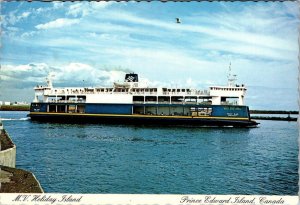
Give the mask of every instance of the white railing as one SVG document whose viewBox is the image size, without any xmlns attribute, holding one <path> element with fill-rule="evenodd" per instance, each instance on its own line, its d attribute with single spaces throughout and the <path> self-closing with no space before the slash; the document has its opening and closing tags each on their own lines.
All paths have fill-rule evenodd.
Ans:
<svg viewBox="0 0 300 205">
<path fill-rule="evenodd" d="M 123 94 L 140 95 L 144 95 L 157 96 L 158 94 L 158 92 L 152 91 L 153 92 L 147 91 L 141 91 L 137 92 L 127 91 L 106 91 L 84 90 L 62 90 L 59 89 L 55 90 L 46 90 L 44 91 L 44 95 L 75 95 L 94 94 L 109 94 L 107 93 L 114 94 Z M 160 96 L 177 96 L 179 95 L 184 96 L 203 95 L 209 95 L 210 93 L 209 91 L 206 90 L 202 91 L 190 91 L 186 92 L 176 91 L 165 91 L 158 95 Z"/>
</svg>

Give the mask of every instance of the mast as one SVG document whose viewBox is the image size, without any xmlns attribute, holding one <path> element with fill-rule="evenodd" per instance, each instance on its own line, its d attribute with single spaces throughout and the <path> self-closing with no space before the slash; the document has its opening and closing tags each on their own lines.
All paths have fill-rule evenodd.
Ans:
<svg viewBox="0 0 300 205">
<path fill-rule="evenodd" d="M 229 68 L 227 77 L 228 81 L 228 86 L 230 87 L 234 87 L 235 85 L 235 83 L 237 79 L 236 77 L 238 76 L 234 74 L 235 75 L 232 75 L 231 70 L 231 63 L 230 61 Z"/>
<path fill-rule="evenodd" d="M 53 87 L 52 82 L 52 77 L 54 77 L 54 75 L 53 74 L 49 74 L 46 79 L 47 85 L 47 87 L 52 88 Z"/>
</svg>

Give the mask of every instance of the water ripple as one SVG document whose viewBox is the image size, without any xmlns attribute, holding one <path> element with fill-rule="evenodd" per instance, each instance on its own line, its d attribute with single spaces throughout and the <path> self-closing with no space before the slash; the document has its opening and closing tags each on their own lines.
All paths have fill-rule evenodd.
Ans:
<svg viewBox="0 0 300 205">
<path fill-rule="evenodd" d="M 19 120 L 26 117 L 26 112 L 5 113 L 0 112 L 1 116 L 7 119 L 20 119 L 3 121 L 5 127 L 17 146 L 17 167 L 33 171 L 46 192 L 93 193 L 178 194 L 229 194 L 296 195 L 298 191 L 298 162 L 297 123 L 262 121 L 260 128 L 254 129 L 208 128 L 164 127 L 147 127 L 87 124 L 83 125 L 32 122 L 28 120 Z"/>
</svg>

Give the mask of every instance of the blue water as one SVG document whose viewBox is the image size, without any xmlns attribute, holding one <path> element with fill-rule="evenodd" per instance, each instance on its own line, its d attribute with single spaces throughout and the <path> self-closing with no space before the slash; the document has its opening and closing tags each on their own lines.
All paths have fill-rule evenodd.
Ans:
<svg viewBox="0 0 300 205">
<path fill-rule="evenodd" d="M 82 125 L 43 123 L 32 122 L 26 118 L 27 112 L 0 112 L 0 116 L 4 118 L 3 123 L 17 147 L 17 168 L 25 169 L 32 171 L 40 182 L 45 192 L 94 193 L 124 193 L 135 194 L 139 193 L 160 194 L 240 194 L 297 195 L 298 189 L 298 128 L 296 122 L 269 121 L 260 121 L 260 127 L 250 129 L 240 128 L 221 128 L 147 127 L 86 124 Z"/>
</svg>

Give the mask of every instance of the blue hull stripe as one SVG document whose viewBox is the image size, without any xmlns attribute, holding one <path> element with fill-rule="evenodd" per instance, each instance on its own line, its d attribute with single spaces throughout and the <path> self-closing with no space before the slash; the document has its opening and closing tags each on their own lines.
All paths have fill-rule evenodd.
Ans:
<svg viewBox="0 0 300 205">
<path fill-rule="evenodd" d="M 53 115 L 62 116 L 80 116 L 84 117 L 85 116 L 104 117 L 114 117 L 133 118 L 157 118 L 164 119 L 162 118 L 169 119 L 194 119 L 210 119 L 229 120 L 244 120 L 249 121 L 249 119 L 248 118 L 234 117 L 223 117 L 203 116 L 176 116 L 156 115 L 144 115 L 132 114 L 134 115 L 128 114 L 96 114 L 76 113 L 58 113 L 40 112 L 30 112 L 29 116 L 43 116 L 50 115 L 55 116 Z"/>
</svg>

